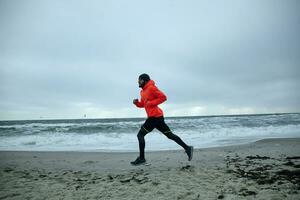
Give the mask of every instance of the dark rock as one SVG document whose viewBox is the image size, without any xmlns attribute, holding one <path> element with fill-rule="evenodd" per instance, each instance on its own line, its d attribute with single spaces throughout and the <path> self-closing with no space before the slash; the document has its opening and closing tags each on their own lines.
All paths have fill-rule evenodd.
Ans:
<svg viewBox="0 0 300 200">
<path fill-rule="evenodd" d="M 273 178 L 267 178 L 265 179 L 258 179 L 256 180 L 259 185 L 270 184 L 272 184 L 277 180 Z"/>
<path fill-rule="evenodd" d="M 294 179 L 292 178 L 300 179 L 300 170 L 288 170 L 284 169 L 286 170 L 282 170 L 275 173 L 278 174 L 280 176 L 284 176 L 289 179 Z"/>
<path fill-rule="evenodd" d="M 289 159 L 289 161 L 283 164 L 283 165 L 290 166 L 294 166 L 295 164 L 291 161 Z"/>
<path fill-rule="evenodd" d="M 243 188 L 239 191 L 239 195 L 246 196 L 255 195 L 258 194 L 254 191 L 251 191 L 245 188 Z"/>
<path fill-rule="evenodd" d="M 13 171 L 13 169 L 8 167 L 6 169 L 5 167 L 3 171 L 5 172 L 9 172 Z"/>
<path fill-rule="evenodd" d="M 158 181 L 152 181 L 152 185 L 155 185 L 156 186 L 160 184 L 160 182 Z"/>
<path fill-rule="evenodd" d="M 122 179 L 119 181 L 122 183 L 130 182 L 133 178 L 134 177 L 127 177 Z"/>
<path fill-rule="evenodd" d="M 44 174 L 40 174 L 39 177 L 42 178 L 46 177 L 48 176 Z"/>
<path fill-rule="evenodd" d="M 294 159 L 300 159 L 300 156 L 296 156 L 292 157 L 286 157 L 287 160 Z"/>
<path fill-rule="evenodd" d="M 194 171 L 194 167 L 190 165 L 187 165 L 182 167 L 181 166 L 180 171 L 186 171 L 193 172 Z"/>
<path fill-rule="evenodd" d="M 277 184 L 280 185 L 285 184 L 281 181 L 278 181 Z"/>
<path fill-rule="evenodd" d="M 270 157 L 265 156 L 261 156 L 258 155 L 254 156 L 248 156 L 245 158 L 250 159 L 259 159 L 263 160 L 270 159 Z"/>
<path fill-rule="evenodd" d="M 109 180 L 113 180 L 115 178 L 113 176 L 109 174 L 108 176 L 107 174 L 107 176 Z"/>
<path fill-rule="evenodd" d="M 184 170 L 192 168 L 191 167 L 191 165 L 187 165 L 180 168 L 182 169 L 179 170 Z"/>
<path fill-rule="evenodd" d="M 148 177 L 140 176 L 136 176 L 138 177 L 134 177 L 134 179 L 137 183 L 142 184 L 148 182 Z"/>
<path fill-rule="evenodd" d="M 81 186 L 80 185 L 76 185 L 75 188 L 75 190 L 78 190 Z"/>
<path fill-rule="evenodd" d="M 89 180 L 78 178 L 76 178 L 75 181 L 87 181 Z"/>
</svg>

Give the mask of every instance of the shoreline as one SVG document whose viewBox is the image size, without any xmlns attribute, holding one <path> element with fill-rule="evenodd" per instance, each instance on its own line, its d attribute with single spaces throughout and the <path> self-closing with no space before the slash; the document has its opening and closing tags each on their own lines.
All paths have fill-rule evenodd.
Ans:
<svg viewBox="0 0 300 200">
<path fill-rule="evenodd" d="M 1 199 L 22 199 L 26 198 L 47 199 L 136 199 L 137 195 L 141 199 L 274 199 L 297 199 L 300 195 L 300 138 L 276 138 L 260 140 L 249 144 L 194 149 L 193 161 L 189 162 L 184 150 L 174 150 L 145 152 L 148 165 L 132 166 L 128 163 L 137 157 L 138 152 L 75 152 L 63 151 L 59 152 L 13 151 L 0 151 L 0 187 L 2 188 Z"/>
<path fill-rule="evenodd" d="M 28 152 L 28 153 L 32 152 L 41 153 L 68 153 L 66 152 L 73 153 L 105 153 L 109 154 L 138 153 L 139 151 L 138 146 L 137 149 L 133 150 L 104 150 L 100 149 L 90 150 L 59 150 L 55 151 L 49 150 L 0 150 L 0 154 L 2 152 L 12 153 L 21 152 L 19 153 L 25 152 L 23 153 Z M 275 142 L 276 140 L 289 141 L 296 140 L 300 140 L 300 136 L 298 137 L 279 138 L 277 137 L 273 138 L 269 138 L 259 139 L 258 140 L 241 143 L 224 145 L 211 146 L 207 147 L 195 148 L 194 146 L 194 150 L 203 150 L 207 149 L 224 148 L 248 145 L 253 143 L 268 142 Z M 182 149 L 160 150 L 149 150 L 145 149 L 145 152 L 152 153 L 159 152 L 163 153 L 164 152 L 175 152 L 182 151 Z"/>
</svg>

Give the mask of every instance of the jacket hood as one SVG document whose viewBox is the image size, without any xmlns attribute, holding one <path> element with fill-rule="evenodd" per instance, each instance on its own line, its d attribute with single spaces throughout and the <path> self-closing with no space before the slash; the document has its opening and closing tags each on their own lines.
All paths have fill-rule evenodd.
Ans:
<svg viewBox="0 0 300 200">
<path fill-rule="evenodd" d="M 153 80 L 149 80 L 142 89 L 144 90 L 148 87 L 152 85 L 155 85 L 155 82 Z"/>
</svg>

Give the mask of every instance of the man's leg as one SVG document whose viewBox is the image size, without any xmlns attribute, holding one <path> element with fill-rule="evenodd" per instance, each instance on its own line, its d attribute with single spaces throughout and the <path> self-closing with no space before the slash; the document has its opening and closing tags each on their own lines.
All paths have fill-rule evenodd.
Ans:
<svg viewBox="0 0 300 200">
<path fill-rule="evenodd" d="M 164 121 L 164 118 L 162 117 L 158 118 L 157 117 L 156 128 L 160 131 L 166 136 L 170 139 L 174 141 L 185 149 L 185 153 L 186 152 L 188 156 L 188 160 L 191 161 L 193 156 L 193 146 L 189 146 L 182 141 L 180 137 L 173 133 L 172 132 L 168 126 Z"/>
<path fill-rule="evenodd" d="M 145 140 L 144 138 L 147 133 L 151 132 L 154 128 L 154 122 L 153 118 L 148 118 L 145 122 L 141 127 L 137 135 L 137 136 L 139 143 L 139 148 L 140 154 L 139 158 L 141 159 L 145 159 Z"/>
<path fill-rule="evenodd" d="M 180 137 L 173 133 L 172 132 L 168 126 L 164 121 L 164 119 L 165 118 L 161 117 L 157 119 L 156 128 L 166 136 L 170 139 L 174 141 L 181 146 L 186 150 L 187 150 L 189 146 L 185 143 L 182 141 Z"/>
<path fill-rule="evenodd" d="M 144 136 L 148 133 L 144 130 L 143 126 L 138 133 L 137 136 L 139 143 L 140 159 L 145 159 L 145 152 L 144 154 L 145 146 L 145 141 Z"/>
<path fill-rule="evenodd" d="M 187 144 L 183 142 L 180 137 L 170 131 L 171 132 L 167 132 L 163 133 L 165 135 L 170 139 L 174 141 L 181 146 L 186 150 L 187 150 L 188 146 L 189 145 L 185 145 Z"/>
</svg>

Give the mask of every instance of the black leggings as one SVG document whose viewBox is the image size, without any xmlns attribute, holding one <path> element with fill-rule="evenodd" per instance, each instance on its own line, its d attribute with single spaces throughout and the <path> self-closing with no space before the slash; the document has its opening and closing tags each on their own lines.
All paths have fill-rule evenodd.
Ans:
<svg viewBox="0 0 300 200">
<path fill-rule="evenodd" d="M 150 117 L 152 118 L 148 118 L 144 124 L 142 126 L 137 135 L 138 140 L 139 142 L 140 158 L 143 159 L 145 158 L 145 152 L 144 154 L 145 144 L 145 140 L 144 138 L 146 134 L 150 132 L 155 128 L 156 128 L 165 135 L 165 136 L 174 141 L 181 146 L 186 150 L 188 147 L 181 139 L 180 137 L 175 134 L 172 133 L 169 127 L 165 124 L 164 119 L 163 117 L 154 118 Z"/>
</svg>

